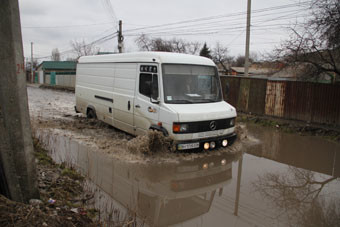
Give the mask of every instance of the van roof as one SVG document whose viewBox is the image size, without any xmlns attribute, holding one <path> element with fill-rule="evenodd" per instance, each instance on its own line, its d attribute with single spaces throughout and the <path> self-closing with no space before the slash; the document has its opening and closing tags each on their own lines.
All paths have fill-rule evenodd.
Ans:
<svg viewBox="0 0 340 227">
<path fill-rule="evenodd" d="M 151 62 L 160 63 L 168 63 L 187 64 L 202 65 L 206 65 L 215 66 L 214 62 L 210 59 L 205 57 L 197 56 L 193 55 L 176 53 L 164 52 L 133 52 L 135 53 L 112 54 L 103 55 L 85 56 L 79 58 L 78 63 L 96 63 L 117 62 L 115 63 L 122 62 L 134 62 L 153 63 Z"/>
</svg>

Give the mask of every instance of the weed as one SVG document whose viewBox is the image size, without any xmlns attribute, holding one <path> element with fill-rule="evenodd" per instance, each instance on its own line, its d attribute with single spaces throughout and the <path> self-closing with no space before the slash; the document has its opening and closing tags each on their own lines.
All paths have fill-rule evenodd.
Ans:
<svg viewBox="0 0 340 227">
<path fill-rule="evenodd" d="M 62 169 L 61 175 L 63 176 L 67 176 L 72 179 L 74 180 L 83 181 L 84 179 L 84 177 L 82 176 L 73 169 L 67 168 L 63 168 L 65 169 Z"/>
</svg>

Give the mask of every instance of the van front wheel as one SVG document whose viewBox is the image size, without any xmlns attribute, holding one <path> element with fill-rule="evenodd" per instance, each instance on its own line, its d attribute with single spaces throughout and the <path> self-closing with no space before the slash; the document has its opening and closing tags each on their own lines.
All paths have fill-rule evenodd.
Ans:
<svg viewBox="0 0 340 227">
<path fill-rule="evenodd" d="M 87 118 L 92 119 L 96 119 L 97 118 L 96 115 L 95 111 L 92 109 L 88 109 L 87 112 L 87 116 L 86 114 Z"/>
</svg>

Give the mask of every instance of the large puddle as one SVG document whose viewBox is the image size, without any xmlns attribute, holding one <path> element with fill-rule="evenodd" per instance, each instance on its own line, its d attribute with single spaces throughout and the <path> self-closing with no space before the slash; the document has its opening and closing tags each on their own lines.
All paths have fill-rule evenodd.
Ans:
<svg viewBox="0 0 340 227">
<path fill-rule="evenodd" d="M 59 163 L 64 162 L 74 167 L 90 180 L 92 190 L 100 191 L 97 201 L 97 208 L 111 212 L 119 208 L 123 213 L 130 211 L 137 214 L 141 223 L 145 223 L 151 226 L 167 226 L 171 225 L 190 226 L 308 226 L 338 225 L 340 216 L 340 182 L 338 178 L 340 174 L 340 145 L 315 137 L 304 137 L 296 135 L 280 133 L 274 130 L 257 126 L 247 125 L 249 134 L 257 139 L 259 143 L 243 148 L 243 154 L 238 155 L 218 152 L 205 155 L 189 156 L 190 158 L 177 159 L 177 162 L 151 162 L 137 163 L 118 160 L 108 154 L 97 151 L 92 147 L 66 136 L 59 135 L 42 130 L 37 132 L 37 136 L 49 151 L 54 160 Z"/>
</svg>

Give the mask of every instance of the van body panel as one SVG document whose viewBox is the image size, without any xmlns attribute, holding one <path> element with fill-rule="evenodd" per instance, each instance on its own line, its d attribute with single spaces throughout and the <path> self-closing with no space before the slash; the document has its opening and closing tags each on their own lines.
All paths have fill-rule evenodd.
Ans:
<svg viewBox="0 0 340 227">
<path fill-rule="evenodd" d="M 170 105 L 167 105 L 163 103 L 160 108 L 160 114 L 159 112 L 160 117 L 159 118 L 162 123 L 162 126 L 167 130 L 169 134 L 172 138 L 173 122 L 178 122 L 179 120 L 177 112 L 172 109 Z"/>
<path fill-rule="evenodd" d="M 236 117 L 236 109 L 224 101 L 220 102 L 211 103 L 193 104 L 166 104 L 177 113 L 178 113 L 178 122 L 188 122 L 197 121 L 216 120 L 225 118 L 229 118 Z"/>
<path fill-rule="evenodd" d="M 177 63 L 184 64 L 190 64 L 201 65 L 212 66 L 217 67 L 212 60 L 208 58 L 197 56 L 185 54 L 165 52 L 149 52 L 126 53 L 120 54 L 112 54 L 92 56 L 84 56 L 78 59 L 78 63 L 92 63 L 96 62 L 105 63 L 113 63 L 111 62 L 120 63 L 122 62 L 127 63 L 158 63 L 179 64 Z"/>
<path fill-rule="evenodd" d="M 77 70 L 77 75 L 76 98 L 76 103 L 80 106 L 76 108 L 85 115 L 89 106 L 94 106 L 96 114 L 99 119 L 109 124 L 113 124 L 113 116 L 109 110 L 114 108 L 113 102 L 107 101 L 113 99 L 112 89 L 114 83 L 114 79 L 111 75 L 113 74 L 114 68 L 112 64 L 103 64 L 99 66 L 94 64 L 86 64 L 79 65 L 78 63 Z M 100 77 L 97 75 L 100 74 Z M 88 88 L 91 87 L 91 89 Z"/>
<path fill-rule="evenodd" d="M 114 126 L 118 128 L 131 134 L 134 134 L 134 101 L 136 81 L 137 67 L 137 63 L 115 63 L 114 80 L 113 92 L 114 108 L 113 114 L 114 116 Z"/>
</svg>

